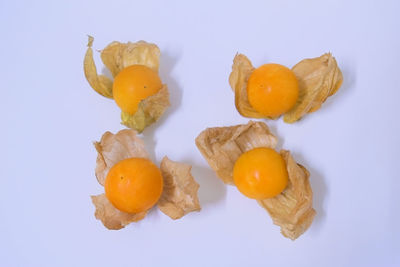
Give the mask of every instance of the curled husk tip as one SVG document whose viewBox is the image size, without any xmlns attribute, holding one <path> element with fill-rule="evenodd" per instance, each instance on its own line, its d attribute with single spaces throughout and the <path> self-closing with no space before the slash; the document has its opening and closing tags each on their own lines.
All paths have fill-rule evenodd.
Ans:
<svg viewBox="0 0 400 267">
<path fill-rule="evenodd" d="M 104 75 L 98 75 L 95 63 L 94 63 L 92 46 L 94 39 L 92 36 L 88 36 L 88 47 L 84 59 L 84 73 L 86 78 L 90 85 L 96 92 L 105 97 L 109 98 L 113 98 L 112 91 L 112 86 L 113 82 L 109 78 Z"/>
<path fill-rule="evenodd" d="M 123 43 L 115 41 L 108 45 L 102 50 L 100 55 L 103 63 L 115 78 L 122 69 L 132 65 L 145 65 L 158 73 L 159 68 L 159 63 L 160 51 L 157 45 L 143 41 Z M 153 95 L 148 97 L 140 102 L 137 112 L 132 115 L 122 112 L 121 116 L 122 124 L 139 132 L 143 132 L 143 129 L 159 119 L 169 105 L 169 94 L 167 86 L 164 84 L 160 91 Z M 93 36 L 89 36 L 87 49 L 84 60 L 84 70 L 85 76 L 92 88 L 100 94 L 108 98 L 113 98 L 112 86 L 114 81 L 104 75 L 98 75 L 95 63 L 94 64 L 92 45 L 94 40 Z"/>
</svg>

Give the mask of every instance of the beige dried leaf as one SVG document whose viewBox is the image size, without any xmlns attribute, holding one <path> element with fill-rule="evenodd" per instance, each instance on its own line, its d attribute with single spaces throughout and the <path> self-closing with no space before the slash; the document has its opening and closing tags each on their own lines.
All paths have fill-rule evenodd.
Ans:
<svg viewBox="0 0 400 267">
<path fill-rule="evenodd" d="M 169 98 L 169 94 L 168 90 L 167 85 L 164 84 L 160 91 L 153 95 L 148 97 L 140 102 L 137 111 L 133 116 L 125 112 L 121 112 L 121 116 L 122 124 L 130 128 L 134 129 L 140 133 L 148 126 L 158 120 L 164 112 L 170 105 Z"/>
<path fill-rule="evenodd" d="M 114 77 L 119 73 L 122 69 L 132 65 L 144 65 L 152 69 L 157 72 L 159 68 L 159 63 L 160 51 L 157 45 L 141 41 L 134 43 L 129 42 L 127 43 L 122 43 L 115 41 L 102 50 L 101 54 L 101 58 L 104 64 L 110 71 Z"/>
<path fill-rule="evenodd" d="M 190 212 L 195 211 L 200 211 L 201 208 L 199 202 L 197 193 L 200 185 L 196 182 L 191 174 L 191 166 L 187 164 L 176 162 L 171 160 L 165 156 L 161 163 L 161 170 L 164 181 L 163 192 L 158 204 L 159 209 L 165 214 L 174 219 L 178 219 Z"/>
<path fill-rule="evenodd" d="M 235 94 L 235 105 L 238 111 L 241 115 L 245 117 L 256 118 L 265 118 L 265 116 L 256 111 L 250 104 L 248 100 L 247 89 L 247 83 L 251 73 L 255 70 L 251 62 L 245 55 L 241 54 L 237 54 L 233 60 L 232 71 L 229 77 L 229 82 L 231 87 Z"/>
<path fill-rule="evenodd" d="M 124 129 L 115 134 L 113 134 L 107 131 L 103 135 L 100 141 L 94 143 L 96 149 L 98 153 L 96 164 L 95 174 L 99 183 L 104 186 L 104 182 L 109 171 L 111 167 L 120 161 L 128 158 L 135 157 L 148 158 L 149 156 L 145 149 L 144 142 L 138 137 L 136 135 L 135 131 L 130 129 Z"/>
<path fill-rule="evenodd" d="M 126 45 L 121 43 L 117 41 L 114 41 L 108 45 L 107 46 L 107 47 L 102 50 L 100 55 L 103 63 L 111 73 L 114 78 L 122 69 L 122 52 L 124 49 Z"/>
<path fill-rule="evenodd" d="M 209 128 L 200 133 L 196 140 L 196 144 L 198 148 L 211 167 L 222 181 L 227 184 L 233 184 L 233 179 L 232 175 L 234 164 L 241 154 L 256 147 L 264 147 L 275 148 L 277 142 L 277 138 L 271 134 L 267 125 L 262 122 L 249 121 L 249 123 L 245 125 L 240 125 L 228 127 L 221 127 Z"/>
<path fill-rule="evenodd" d="M 319 57 L 310 59 L 305 59 L 296 64 L 292 69 L 299 82 L 299 97 L 294 107 L 284 115 L 284 122 L 291 123 L 295 122 L 301 118 L 307 113 L 313 112 L 319 109 L 322 104 L 330 96 L 337 92 L 343 81 L 343 77 L 335 59 L 329 52 Z"/>
<path fill-rule="evenodd" d="M 289 182 L 287 188 L 282 193 L 275 197 L 257 201 L 261 206 L 266 209 L 272 218 L 275 224 L 281 227 L 281 232 L 284 236 L 294 240 L 297 238 L 307 230 L 311 224 L 316 213 L 312 206 L 312 190 L 309 181 L 309 172 L 302 166 L 296 163 L 292 157 L 289 151 L 282 150 L 281 154 L 286 163 L 289 177 Z"/>
<path fill-rule="evenodd" d="M 91 196 L 92 201 L 96 208 L 95 215 L 96 219 L 101 220 L 105 227 L 111 230 L 118 230 L 124 227 L 132 222 L 136 222 L 143 219 L 146 216 L 147 212 L 143 212 L 134 214 L 128 213 L 123 212 L 117 209 L 110 203 L 105 194 L 95 196 Z"/>
<path fill-rule="evenodd" d="M 93 59 L 93 52 L 91 46 L 92 48 L 93 40 L 94 40 L 92 36 L 88 36 L 88 46 L 84 59 L 84 73 L 86 78 L 90 85 L 95 91 L 104 96 L 108 98 L 113 98 L 112 89 L 112 82 L 110 79 L 103 75 L 98 75 L 97 72 L 96 66 Z"/>
</svg>

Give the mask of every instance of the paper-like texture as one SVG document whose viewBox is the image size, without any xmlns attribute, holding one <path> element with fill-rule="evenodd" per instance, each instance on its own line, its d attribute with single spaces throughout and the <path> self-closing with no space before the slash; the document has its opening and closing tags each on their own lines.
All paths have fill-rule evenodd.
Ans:
<svg viewBox="0 0 400 267">
<path fill-rule="evenodd" d="M 114 207 L 109 201 L 105 195 L 105 194 L 95 196 L 91 196 L 92 201 L 96 208 L 95 217 L 99 220 L 101 220 L 105 227 L 111 230 L 118 230 L 123 228 L 132 222 L 136 222 L 143 219 L 146 216 L 147 212 L 143 212 L 132 214 L 123 212 Z"/>
<path fill-rule="evenodd" d="M 241 125 L 226 127 L 219 127 L 209 128 L 200 133 L 195 141 L 198 148 L 211 167 L 222 181 L 227 184 L 233 184 L 233 178 L 232 174 L 234 164 L 241 154 L 256 147 L 262 147 L 275 148 L 277 142 L 277 138 L 271 134 L 267 125 L 262 122 L 249 121 L 249 123 L 245 125 Z"/>
<path fill-rule="evenodd" d="M 312 206 L 313 200 L 313 193 L 309 181 L 309 173 L 306 168 L 296 163 L 292 157 L 289 151 L 283 150 L 282 149 L 281 154 L 286 163 L 289 177 L 288 187 L 280 194 L 276 197 L 257 201 L 261 206 L 266 209 L 272 218 L 275 224 L 281 227 L 281 232 L 284 236 L 294 240 L 306 231 L 310 226 L 316 213 Z"/>
<path fill-rule="evenodd" d="M 194 179 L 191 173 L 191 166 L 187 164 L 176 162 L 171 160 L 167 157 L 164 157 L 161 163 L 161 167 L 160 167 L 164 180 L 164 186 L 162 195 L 157 205 L 161 211 L 173 219 L 178 219 L 190 212 L 195 211 L 199 211 L 201 209 L 197 193 L 198 193 L 199 185 Z"/>
<path fill-rule="evenodd" d="M 302 118 L 306 114 L 318 110 L 328 97 L 336 93 L 342 84 L 343 78 L 341 70 L 340 70 L 334 57 L 329 53 L 328 53 L 316 58 L 302 60 L 292 68 L 292 70 L 296 76 L 299 82 L 299 97 L 294 107 L 284 115 L 284 121 L 288 123 L 292 123 Z"/>
</svg>

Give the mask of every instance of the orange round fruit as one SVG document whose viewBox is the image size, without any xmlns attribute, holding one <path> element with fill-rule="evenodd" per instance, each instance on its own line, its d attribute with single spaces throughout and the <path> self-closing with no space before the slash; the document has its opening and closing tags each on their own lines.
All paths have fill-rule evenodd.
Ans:
<svg viewBox="0 0 400 267">
<path fill-rule="evenodd" d="M 160 171 L 158 167 L 148 159 L 140 158 L 129 158 L 119 162 L 112 167 L 107 175 L 105 182 L 105 192 L 108 199 L 116 208 L 124 212 L 131 213 L 136 213 L 146 211 L 156 204 L 161 195 L 163 187 L 163 179 Z"/>
<path fill-rule="evenodd" d="M 263 65 L 253 71 L 248 80 L 247 87 L 248 100 L 251 106 L 262 115 L 269 117 L 277 117 L 289 111 L 295 104 L 298 98 L 299 92 L 299 88 L 298 81 L 294 73 L 288 68 L 282 65 L 272 63 Z"/>
<path fill-rule="evenodd" d="M 113 97 L 117 105 L 125 112 L 132 115 L 137 111 L 140 101 L 158 92 L 162 87 L 162 83 L 158 73 L 148 67 L 141 65 L 133 65 L 125 68 L 115 77 L 113 85 Z"/>
<path fill-rule="evenodd" d="M 288 181 L 288 175 L 285 162 L 281 155 L 274 150 L 269 148 L 256 148 L 242 154 L 235 163 L 233 171 L 233 176 L 234 182 L 240 192 L 246 196 L 253 199 L 262 199 L 274 197 L 282 192 L 286 188 Z"/>
</svg>

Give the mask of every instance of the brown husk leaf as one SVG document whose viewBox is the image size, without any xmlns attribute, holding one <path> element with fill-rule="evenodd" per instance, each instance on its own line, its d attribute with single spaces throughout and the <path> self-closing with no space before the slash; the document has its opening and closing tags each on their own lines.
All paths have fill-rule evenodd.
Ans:
<svg viewBox="0 0 400 267">
<path fill-rule="evenodd" d="M 124 129 L 115 134 L 108 132 L 104 133 L 100 141 L 94 143 L 96 149 L 98 153 L 95 172 L 98 181 L 103 187 L 107 175 L 111 167 L 120 161 L 129 158 L 134 157 L 149 158 L 148 154 L 144 147 L 144 143 L 141 139 L 137 137 L 135 131 L 130 129 Z M 102 221 L 105 227 L 115 230 L 120 229 L 132 222 L 138 221 L 144 218 L 147 212 L 145 212 L 134 214 L 122 212 L 114 207 L 108 200 L 104 194 L 96 196 L 92 196 L 92 201 L 96 208 L 95 215 L 97 219 Z"/>
<path fill-rule="evenodd" d="M 256 147 L 264 147 L 275 148 L 277 142 L 277 138 L 271 134 L 267 125 L 262 122 L 249 121 L 249 123 L 245 125 L 240 125 L 228 127 L 221 127 L 209 128 L 200 133 L 195 141 L 198 148 L 211 167 L 222 181 L 227 184 L 233 184 L 233 179 L 232 174 L 234 164 L 241 154 Z"/>
<path fill-rule="evenodd" d="M 103 75 L 98 75 L 96 67 L 94 62 L 93 57 L 92 45 L 94 40 L 92 36 L 88 36 L 88 47 L 84 59 L 84 73 L 87 80 L 92 88 L 98 93 L 108 98 L 113 98 L 112 90 L 112 86 L 113 82 L 107 77 Z"/>
<path fill-rule="evenodd" d="M 328 97 L 337 92 L 343 81 L 343 77 L 335 59 L 330 52 L 319 57 L 310 59 L 305 59 L 296 64 L 292 69 L 299 82 L 299 97 L 294 107 L 284 115 L 284 121 L 288 123 L 292 123 L 302 118 L 306 113 L 310 113 L 318 110 Z"/>
<path fill-rule="evenodd" d="M 98 153 L 95 172 L 97 179 L 100 184 L 104 186 L 104 182 L 109 171 L 111 167 L 120 161 L 129 158 L 135 157 L 146 158 L 150 158 L 145 148 L 144 142 L 138 137 L 136 135 L 135 131 L 130 129 L 125 129 L 113 134 L 108 131 L 104 133 L 100 141 L 101 142 L 94 142 L 95 147 Z"/>
<path fill-rule="evenodd" d="M 101 220 L 105 227 L 111 230 L 118 230 L 124 227 L 132 222 L 136 222 L 143 219 L 146 216 L 147 212 L 144 212 L 133 214 L 123 212 L 117 209 L 110 203 L 105 194 L 95 196 L 91 196 L 92 201 L 96 208 L 95 215 L 96 219 Z"/>
<path fill-rule="evenodd" d="M 170 105 L 169 98 L 169 94 L 168 90 L 167 85 L 164 84 L 160 91 L 153 95 L 148 97 L 140 102 L 138 108 L 137 112 L 133 115 L 123 112 L 121 112 L 121 116 L 122 124 L 130 128 L 134 129 L 140 133 L 149 125 L 158 120 L 164 112 Z"/>
<path fill-rule="evenodd" d="M 160 51 L 157 45 L 141 41 L 134 43 L 129 42 L 127 43 L 122 43 L 115 41 L 102 50 L 101 54 L 101 58 L 104 64 L 110 71 L 114 77 L 124 68 L 133 65 L 144 65 L 152 69 L 157 72 L 159 68 L 159 63 Z"/>
<path fill-rule="evenodd" d="M 312 222 L 316 212 L 312 207 L 312 190 L 309 181 L 309 173 L 306 168 L 301 165 L 296 163 L 292 157 L 289 151 L 282 150 L 280 152 L 286 163 L 289 176 L 289 182 L 287 188 L 282 193 L 275 197 L 257 201 L 261 206 L 266 209 L 272 218 L 275 224 L 281 227 L 281 232 L 284 236 L 294 240 L 302 234 L 308 229 Z"/>
<path fill-rule="evenodd" d="M 197 194 L 200 185 L 196 182 L 191 174 L 191 166 L 187 164 L 176 162 L 171 160 L 166 156 L 162 159 L 161 166 L 161 170 L 164 181 L 163 192 L 158 204 L 159 209 L 168 216 L 173 219 L 178 219 L 190 212 L 195 211 L 200 211 L 201 208 L 199 202 Z"/>
</svg>

